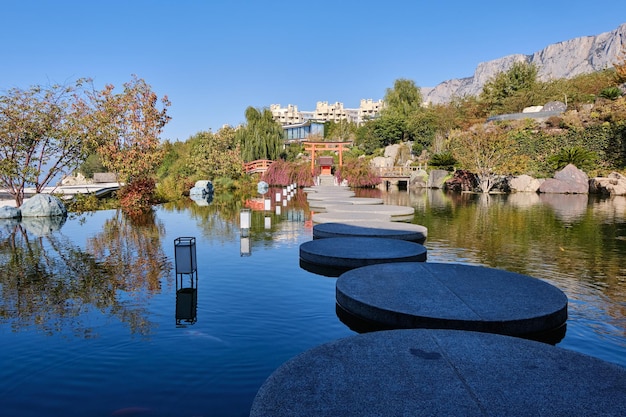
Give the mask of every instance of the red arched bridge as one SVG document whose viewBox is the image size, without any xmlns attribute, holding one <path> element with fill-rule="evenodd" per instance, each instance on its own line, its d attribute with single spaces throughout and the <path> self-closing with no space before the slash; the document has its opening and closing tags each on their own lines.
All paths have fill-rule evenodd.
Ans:
<svg viewBox="0 0 626 417">
<path fill-rule="evenodd" d="M 244 163 L 244 170 L 247 174 L 256 173 L 264 173 L 268 168 L 274 161 L 270 160 L 262 159 L 264 160 L 257 160 Z"/>
</svg>

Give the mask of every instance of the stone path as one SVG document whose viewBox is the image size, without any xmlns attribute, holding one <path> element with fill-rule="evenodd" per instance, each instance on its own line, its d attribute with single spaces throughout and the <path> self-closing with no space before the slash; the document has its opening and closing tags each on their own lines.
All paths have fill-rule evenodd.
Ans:
<svg viewBox="0 0 626 417">
<path fill-rule="evenodd" d="M 426 261 L 427 251 L 424 246 L 411 242 L 395 239 L 364 237 L 333 237 L 335 238 L 318 239 L 300 244 L 300 254 L 301 266 L 316 273 L 315 266 L 334 271 L 333 276 L 338 276 L 343 272 L 351 269 L 369 265 L 392 262 L 421 262 Z"/>
<path fill-rule="evenodd" d="M 337 223 L 331 222 L 318 224 L 313 227 L 313 239 L 336 237 L 375 237 L 397 239 L 411 241 L 416 243 L 423 244 L 427 237 L 427 228 L 423 226 L 408 223 L 387 221 L 377 221 L 365 220 L 363 221 L 355 220 L 349 223 Z"/>
<path fill-rule="evenodd" d="M 348 271 L 339 277 L 336 284 L 336 302 L 347 312 L 385 328 L 434 328 L 478 331 L 518 336 L 529 336 L 550 332 L 563 326 L 567 319 L 567 297 L 559 288 L 539 279 L 498 269 L 458 264 L 430 263 L 421 262 L 374 265 Z"/>
<path fill-rule="evenodd" d="M 263 384 L 255 397 L 250 413 L 250 417 L 313 416 L 319 417 L 408 416 L 622 416 L 626 415 L 626 369 L 588 356 L 539 342 L 494 334 L 453 330 L 394 330 L 363 334 L 327 343 L 300 354 L 279 367 Z"/>
</svg>

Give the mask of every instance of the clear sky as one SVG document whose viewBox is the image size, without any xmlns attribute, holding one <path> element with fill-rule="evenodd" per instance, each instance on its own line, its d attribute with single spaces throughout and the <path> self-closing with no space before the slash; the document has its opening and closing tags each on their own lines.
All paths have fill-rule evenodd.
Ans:
<svg viewBox="0 0 626 417">
<path fill-rule="evenodd" d="M 244 112 L 248 106 L 262 108 L 274 104 L 296 104 L 300 110 L 314 110 L 317 101 L 342 102 L 346 108 L 357 108 L 361 98 L 379 100 L 398 78 L 412 79 L 419 87 L 432 87 L 445 80 L 472 76 L 478 63 L 517 53 L 531 54 L 553 43 L 614 30 L 626 20 L 626 0 L 581 1 L 577 0 L 510 1 L 330 0 L 305 1 L 209 0 L 0 0 L 0 92 L 13 87 L 27 88 L 36 84 L 68 83 L 82 77 L 93 78 L 98 89 L 109 83 L 119 87 L 135 74 L 148 82 L 159 96 L 167 95 L 172 103 L 168 113 L 173 117 L 163 132 L 163 139 L 183 140 L 200 131 L 216 131 L 224 124 L 236 125 L 245 121 Z"/>
</svg>

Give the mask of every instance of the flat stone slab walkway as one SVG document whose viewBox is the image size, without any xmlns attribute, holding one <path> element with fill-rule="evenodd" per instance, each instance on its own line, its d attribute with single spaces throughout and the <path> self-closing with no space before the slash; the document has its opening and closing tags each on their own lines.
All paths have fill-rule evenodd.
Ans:
<svg viewBox="0 0 626 417">
<path fill-rule="evenodd" d="M 324 239 L 318 239 L 300 244 L 300 260 L 304 262 L 304 267 L 308 264 L 320 266 L 324 268 L 331 268 L 337 272 L 334 276 L 338 276 L 343 272 L 364 266 L 392 262 L 426 262 L 427 254 L 426 248 L 422 245 L 411 242 L 393 239 L 366 237 L 333 237 Z"/>
<path fill-rule="evenodd" d="M 325 185 L 327 186 L 321 185 L 316 186 L 304 187 L 303 186 L 303 191 L 306 193 L 325 193 L 323 192 L 330 193 L 344 191 L 349 191 L 351 190 L 349 186 L 339 186 Z"/>
<path fill-rule="evenodd" d="M 378 198 L 352 197 L 350 198 L 335 198 L 324 200 L 308 200 L 309 208 L 318 208 L 324 209 L 326 206 L 331 205 L 343 204 L 350 205 L 382 205 L 385 200 Z"/>
<path fill-rule="evenodd" d="M 392 217 L 400 217 L 413 216 L 415 209 L 412 207 L 407 206 L 391 205 L 357 205 L 335 204 L 326 206 L 325 210 L 330 213 L 337 213 L 341 212 L 350 213 L 363 213 L 382 214 L 386 214 Z"/>
<path fill-rule="evenodd" d="M 492 268 L 457 264 L 412 262 L 406 263 L 375 265 L 348 271 L 339 277 L 336 284 L 336 299 L 339 306 L 353 315 L 389 328 L 434 328 L 478 331 L 517 336 L 531 336 L 535 334 L 552 331 L 562 326 L 567 320 L 567 297 L 559 288 L 537 278 Z"/>
<path fill-rule="evenodd" d="M 392 217 L 387 214 L 366 213 L 332 212 L 325 212 L 321 213 L 316 213 L 312 215 L 312 223 L 325 223 L 329 222 L 348 223 L 362 221 L 392 221 Z"/>
<path fill-rule="evenodd" d="M 307 194 L 307 200 L 322 200 L 343 199 L 354 197 L 355 193 L 353 191 L 345 190 L 340 190 L 331 193 L 329 192 L 311 193 Z"/>
<path fill-rule="evenodd" d="M 324 344 L 301 354 L 283 364 L 266 380 L 257 393 L 251 408 L 250 417 L 282 416 L 351 417 L 375 416 L 380 417 L 411 416 L 622 416 L 626 415 L 626 368 L 578 353 L 546 344 L 513 337 L 485 333 L 449 330 L 421 330 L 384 331 L 358 335 Z"/>
<path fill-rule="evenodd" d="M 423 244 L 427 237 L 427 228 L 423 226 L 409 223 L 386 221 L 355 221 L 348 223 L 337 223 L 333 222 L 317 224 L 313 228 L 313 239 L 336 237 L 372 237 L 396 239 L 409 241 L 421 244 Z"/>
</svg>

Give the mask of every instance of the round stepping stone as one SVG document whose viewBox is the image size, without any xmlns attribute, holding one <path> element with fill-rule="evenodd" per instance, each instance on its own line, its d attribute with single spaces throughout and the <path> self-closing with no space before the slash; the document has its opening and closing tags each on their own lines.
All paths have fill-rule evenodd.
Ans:
<svg viewBox="0 0 626 417">
<path fill-rule="evenodd" d="M 313 227 L 313 238 L 348 237 L 372 237 L 398 239 L 423 244 L 427 237 L 427 228 L 423 226 L 407 223 L 398 222 L 368 221 L 355 221 L 348 223 L 335 223 L 333 222 L 318 224 Z"/>
<path fill-rule="evenodd" d="M 399 416 L 562 416 L 595 415 L 611 416 L 626 415 L 626 369 L 592 357 L 539 342 L 494 334 L 449 330 L 421 330 L 382 331 L 353 336 L 321 345 L 299 355 L 280 366 L 262 385 L 256 395 L 251 408 L 250 417 L 273 416 L 361 417 L 366 416 L 394 417 Z"/>
<path fill-rule="evenodd" d="M 425 262 L 427 257 L 427 251 L 425 247 L 419 244 L 395 239 L 360 237 L 335 237 L 331 238 L 314 240 L 300 244 L 300 258 L 302 266 L 311 265 L 334 269 L 337 277 L 340 273 L 351 269 L 369 265 L 392 262 Z"/>
<path fill-rule="evenodd" d="M 330 193 L 340 191 L 350 191 L 350 187 L 342 186 L 312 186 L 310 187 L 303 187 L 303 191 L 307 193 L 314 193 L 318 192 L 319 193 L 326 192 Z"/>
<path fill-rule="evenodd" d="M 412 216 L 415 210 L 414 207 L 394 205 L 356 205 L 336 204 L 326 206 L 325 209 L 328 212 L 366 213 L 381 214 L 386 214 L 392 217 L 401 217 Z"/>
<path fill-rule="evenodd" d="M 350 205 L 379 205 L 384 203 L 384 199 L 374 198 L 367 198 L 351 197 L 353 198 L 340 199 L 318 200 L 308 200 L 308 204 L 310 208 L 314 208 L 323 209 L 329 205 L 343 204 Z"/>
<path fill-rule="evenodd" d="M 375 265 L 346 272 L 339 277 L 336 284 L 336 298 L 338 305 L 349 313 L 387 328 L 436 328 L 477 331 L 531 337 L 535 334 L 552 331 L 562 326 L 567 320 L 567 298 L 561 290 L 546 282 L 532 277 L 492 268 L 459 264 L 427 263 L 412 263 Z"/>
<path fill-rule="evenodd" d="M 360 221 L 382 221 L 386 222 L 392 220 L 391 216 L 387 214 L 363 213 L 352 213 L 334 212 L 330 213 L 326 212 L 327 213 L 316 213 L 312 215 L 312 219 L 313 223 L 325 223 L 329 222 L 348 223 Z"/>
<path fill-rule="evenodd" d="M 353 197 L 356 194 L 352 191 L 338 191 L 333 193 L 312 193 L 307 195 L 307 200 L 314 200 L 316 201 L 323 200 L 344 199 Z"/>
</svg>

